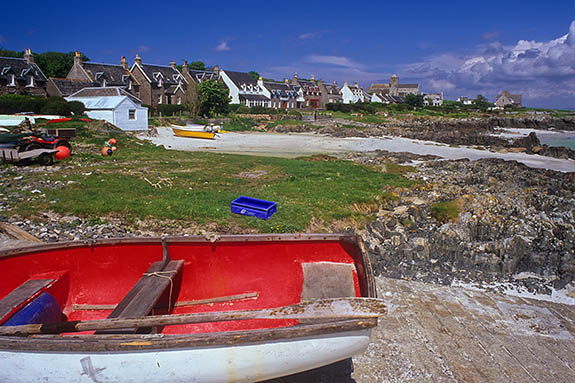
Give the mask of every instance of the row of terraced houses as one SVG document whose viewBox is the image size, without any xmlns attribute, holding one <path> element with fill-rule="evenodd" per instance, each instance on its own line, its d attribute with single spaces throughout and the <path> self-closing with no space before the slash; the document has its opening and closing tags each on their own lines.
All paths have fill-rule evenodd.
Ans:
<svg viewBox="0 0 575 383">
<path fill-rule="evenodd" d="M 343 103 L 347 104 L 361 102 L 402 103 L 406 94 L 420 94 L 419 84 L 400 84 L 397 75 L 392 76 L 389 83 L 373 84 L 365 90 L 356 83 L 351 85 L 346 82 L 340 87 L 336 82 L 328 83 L 315 79 L 313 75 L 308 79 L 302 79 L 296 75 L 283 81 L 269 81 L 261 78 L 257 80 L 247 73 L 221 69 L 217 66 L 204 70 L 191 70 L 185 61 L 179 69 L 173 60 L 167 65 L 146 64 L 138 54 L 131 66 L 123 56 L 118 64 L 110 64 L 83 62 L 79 53 L 75 56 L 73 65 L 66 78 L 46 78 L 34 61 L 31 51 L 27 49 L 23 58 L 0 58 L 0 94 L 11 93 L 67 97 L 87 88 L 116 88 L 131 95 L 142 104 L 150 106 L 155 109 L 159 104 L 178 104 L 193 103 L 197 93 L 197 85 L 206 80 L 214 80 L 222 82 L 229 90 L 231 103 L 245 105 L 249 107 L 259 106 L 280 109 L 324 109 L 328 103 Z M 424 95 L 426 104 L 441 105 L 443 98 L 442 93 Z"/>
</svg>

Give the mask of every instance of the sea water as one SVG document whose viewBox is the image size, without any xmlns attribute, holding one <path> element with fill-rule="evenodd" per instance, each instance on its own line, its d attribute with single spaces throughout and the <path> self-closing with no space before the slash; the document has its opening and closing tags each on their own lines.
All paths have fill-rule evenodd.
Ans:
<svg viewBox="0 0 575 383">
<path fill-rule="evenodd" d="M 541 143 L 550 146 L 562 146 L 570 148 L 575 150 L 575 131 L 574 133 L 570 133 L 551 135 L 544 135 L 546 134 L 537 135 Z"/>
</svg>

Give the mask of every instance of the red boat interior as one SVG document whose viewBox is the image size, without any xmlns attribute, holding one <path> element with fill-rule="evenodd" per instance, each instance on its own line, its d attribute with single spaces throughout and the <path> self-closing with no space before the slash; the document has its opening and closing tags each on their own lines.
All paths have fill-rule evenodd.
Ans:
<svg viewBox="0 0 575 383">
<path fill-rule="evenodd" d="M 0 282 L 0 325 L 7 325 L 22 311 L 46 292 L 55 299 L 59 320 L 68 321 L 151 315 L 260 309 L 283 306 L 298 303 L 304 299 L 349 296 L 368 296 L 360 250 L 354 244 L 343 240 L 303 240 L 299 241 L 196 242 L 174 241 L 167 244 L 170 263 L 163 262 L 163 247 L 160 241 L 109 244 L 42 250 L 0 257 L 0 266 L 5 275 Z M 294 320 L 261 319 L 168 326 L 153 330 L 168 334 L 195 333 L 289 326 L 298 323 Z"/>
</svg>

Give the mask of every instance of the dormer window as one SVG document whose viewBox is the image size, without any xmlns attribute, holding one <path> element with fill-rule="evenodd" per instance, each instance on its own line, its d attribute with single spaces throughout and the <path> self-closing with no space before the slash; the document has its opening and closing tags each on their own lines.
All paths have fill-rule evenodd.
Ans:
<svg viewBox="0 0 575 383">
<path fill-rule="evenodd" d="M 161 77 L 158 81 L 158 87 L 162 87 L 163 85 L 163 83 Z"/>
<path fill-rule="evenodd" d="M 35 86 L 34 83 L 34 77 L 30 75 L 30 76 L 27 77 L 27 85 L 25 86 L 29 87 L 33 87 Z"/>
<path fill-rule="evenodd" d="M 106 79 L 103 79 L 101 85 L 102 83 L 102 87 L 106 87 Z"/>
<path fill-rule="evenodd" d="M 7 76 L 8 84 L 6 85 L 11 86 L 15 86 L 15 75 L 13 74 L 8 74 Z"/>
</svg>

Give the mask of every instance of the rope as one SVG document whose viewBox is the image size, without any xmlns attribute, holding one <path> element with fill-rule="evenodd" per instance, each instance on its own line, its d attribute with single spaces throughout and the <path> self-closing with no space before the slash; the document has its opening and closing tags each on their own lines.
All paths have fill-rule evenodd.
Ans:
<svg viewBox="0 0 575 383">
<path fill-rule="evenodd" d="M 154 276 L 166 279 L 170 282 L 170 289 L 168 307 L 168 312 L 172 311 L 171 310 L 172 300 L 173 285 L 173 281 L 171 276 L 162 275 L 162 273 L 166 274 L 167 273 L 171 275 L 173 274 L 173 271 L 157 271 L 159 272 L 144 273 L 143 276 Z"/>
</svg>

